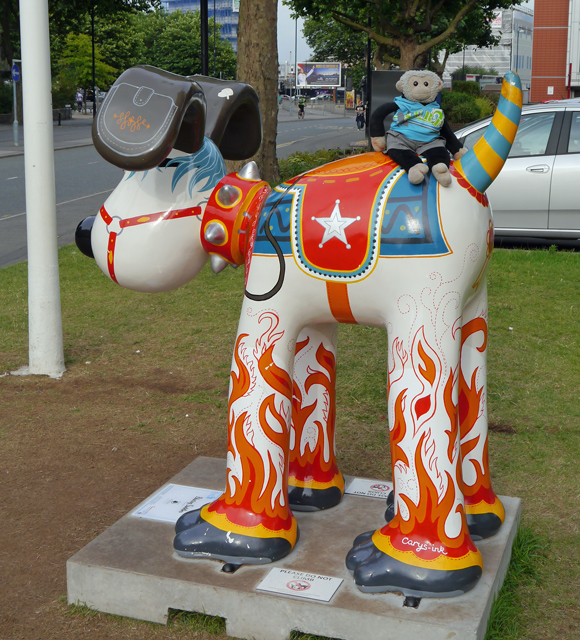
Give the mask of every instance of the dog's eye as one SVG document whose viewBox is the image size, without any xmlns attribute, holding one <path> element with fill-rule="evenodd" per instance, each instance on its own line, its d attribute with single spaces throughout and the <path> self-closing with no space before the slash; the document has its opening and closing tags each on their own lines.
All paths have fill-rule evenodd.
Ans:
<svg viewBox="0 0 580 640">
<path fill-rule="evenodd" d="M 415 87 L 418 86 L 419 82 L 418 84 L 418 81 L 414 81 L 413 84 Z"/>
</svg>

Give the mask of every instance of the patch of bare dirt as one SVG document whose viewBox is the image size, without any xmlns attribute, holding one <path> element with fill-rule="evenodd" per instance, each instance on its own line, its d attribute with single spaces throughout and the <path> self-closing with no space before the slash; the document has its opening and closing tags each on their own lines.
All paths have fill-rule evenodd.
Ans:
<svg viewBox="0 0 580 640">
<path fill-rule="evenodd" d="M 5 377 L 0 379 L 0 637 L 4 640 L 50 640 L 88 637 L 92 639 L 129 638 L 217 637 L 201 633 L 118 620 L 109 616 L 70 614 L 62 597 L 66 595 L 66 560 L 199 455 L 223 457 L 226 449 L 224 414 L 212 406 L 196 402 L 196 409 L 183 397 L 196 388 L 196 381 L 188 379 L 185 374 L 158 369 L 126 375 L 92 370 L 90 377 L 85 366 L 77 365 L 68 371 L 60 381 L 39 377 Z"/>
</svg>

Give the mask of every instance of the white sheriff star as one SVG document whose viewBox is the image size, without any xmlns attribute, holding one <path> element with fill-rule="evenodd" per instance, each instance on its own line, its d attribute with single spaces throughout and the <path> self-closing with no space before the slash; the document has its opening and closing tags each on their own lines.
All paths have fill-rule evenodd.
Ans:
<svg viewBox="0 0 580 640">
<path fill-rule="evenodd" d="M 325 243 L 332 238 L 335 237 L 346 245 L 347 250 L 351 248 L 346 237 L 345 230 L 349 225 L 356 221 L 360 220 L 360 216 L 353 218 L 343 218 L 339 208 L 340 200 L 335 200 L 335 206 L 330 217 L 326 218 L 321 218 L 313 217 L 311 218 L 325 228 L 323 237 L 319 246 L 321 249 Z"/>
</svg>

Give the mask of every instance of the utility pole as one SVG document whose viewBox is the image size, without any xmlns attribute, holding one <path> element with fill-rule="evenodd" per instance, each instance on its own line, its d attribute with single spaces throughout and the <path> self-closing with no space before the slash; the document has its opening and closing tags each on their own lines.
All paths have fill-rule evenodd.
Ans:
<svg viewBox="0 0 580 640">
<path fill-rule="evenodd" d="M 93 98 L 93 118 L 97 117 L 96 116 L 96 105 L 97 99 L 95 86 L 96 84 L 95 76 L 96 78 L 95 67 L 95 31 L 94 18 L 95 6 L 93 5 L 90 10 L 91 14 L 92 43 L 92 76 Z"/>
<path fill-rule="evenodd" d="M 201 75 L 205 76 L 209 76 L 208 66 L 209 68 L 208 59 L 209 55 L 208 38 L 208 0 L 201 0 L 200 3 L 201 36 Z"/>
<path fill-rule="evenodd" d="M 47 0 L 20 0 L 20 22 L 22 61 L 25 72 L 22 77 L 23 88 L 24 146 L 28 271 L 29 366 L 16 373 L 22 374 L 40 374 L 59 378 L 65 371 L 64 361 L 57 240 L 51 81 L 48 6 Z"/>
</svg>

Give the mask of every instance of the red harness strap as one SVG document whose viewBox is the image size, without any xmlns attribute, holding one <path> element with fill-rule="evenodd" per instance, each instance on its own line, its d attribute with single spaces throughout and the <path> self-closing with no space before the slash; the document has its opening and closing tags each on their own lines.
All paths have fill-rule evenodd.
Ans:
<svg viewBox="0 0 580 640">
<path fill-rule="evenodd" d="M 107 262 L 109 274 L 112 280 L 117 283 L 114 268 L 114 258 L 117 236 L 126 228 L 162 220 L 180 219 L 182 218 L 201 215 L 202 211 L 200 207 L 190 207 L 183 209 L 171 209 L 167 211 L 139 216 L 125 219 L 119 219 L 120 232 L 116 232 L 107 230 L 109 234 L 107 253 Z M 109 226 L 115 218 L 111 217 L 103 205 L 100 210 L 100 214 L 104 222 Z"/>
</svg>

